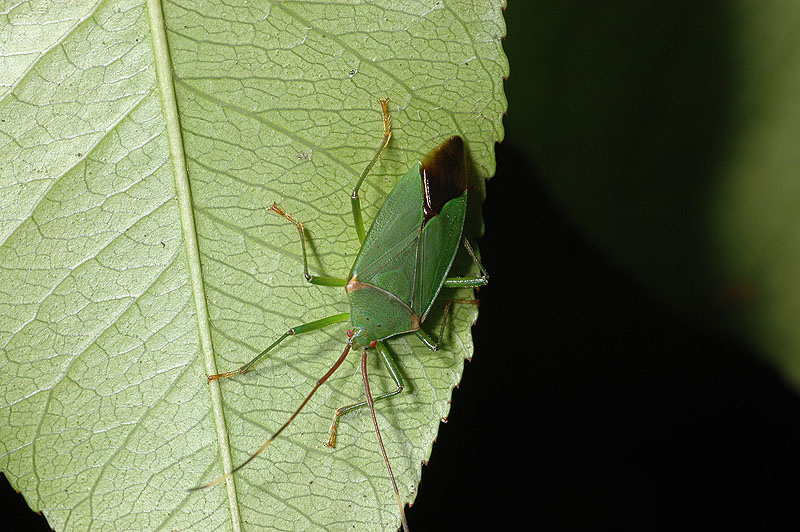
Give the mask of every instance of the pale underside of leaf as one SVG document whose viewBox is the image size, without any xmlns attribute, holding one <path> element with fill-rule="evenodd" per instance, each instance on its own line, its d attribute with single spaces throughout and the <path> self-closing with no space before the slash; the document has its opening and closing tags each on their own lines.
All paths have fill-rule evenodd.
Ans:
<svg viewBox="0 0 800 532">
<path fill-rule="evenodd" d="M 399 175 L 441 139 L 457 132 L 467 140 L 477 182 L 493 173 L 493 143 L 502 138 L 502 78 L 508 71 L 498 40 L 505 34 L 498 2 L 301 2 L 227 3 L 108 1 L 12 5 L 0 15 L 0 469 L 56 530 L 395 530 L 398 511 L 366 410 L 343 418 L 336 449 L 323 447 L 334 408 L 363 399 L 356 357 L 345 363 L 280 439 L 225 486 L 190 494 L 186 489 L 213 478 L 248 457 L 288 416 L 343 349 L 346 324 L 288 340 L 250 374 L 208 386 L 204 374 L 238 367 L 292 326 L 349 309 L 344 291 L 305 284 L 296 229 L 265 210 L 274 200 L 307 225 L 313 273 L 345 276 L 358 249 L 348 199 L 354 180 L 379 145 L 382 127 L 377 98 L 390 98 L 395 138 L 361 190 L 368 224 Z M 404 500 L 413 500 L 422 468 L 466 358 L 472 354 L 469 329 L 476 310 L 466 305 L 451 316 L 441 352 L 430 353 L 412 336 L 389 342 L 409 384 L 405 393 L 377 407 L 384 439 Z M 370 360 L 373 394 L 394 387 L 384 369 Z M 427 330 L 437 334 L 442 308 L 430 315 Z M 456 266 L 465 274 L 471 265 L 461 257 Z"/>
</svg>

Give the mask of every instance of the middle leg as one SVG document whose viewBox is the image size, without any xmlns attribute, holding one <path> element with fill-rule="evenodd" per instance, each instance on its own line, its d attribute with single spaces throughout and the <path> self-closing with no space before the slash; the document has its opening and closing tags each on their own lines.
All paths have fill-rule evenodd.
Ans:
<svg viewBox="0 0 800 532">
<path fill-rule="evenodd" d="M 320 329 L 326 326 L 346 320 L 350 318 L 350 313 L 341 313 L 293 327 L 282 334 L 278 339 L 248 362 L 242 366 L 235 370 L 207 376 L 208 382 L 221 378 L 228 378 L 237 375 L 241 375 L 250 371 L 255 363 L 257 362 L 289 336 L 295 336 L 315 330 Z"/>
</svg>

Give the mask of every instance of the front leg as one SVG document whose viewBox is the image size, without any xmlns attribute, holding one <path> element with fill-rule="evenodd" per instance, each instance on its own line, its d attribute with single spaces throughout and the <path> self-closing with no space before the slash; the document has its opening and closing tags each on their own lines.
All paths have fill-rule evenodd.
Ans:
<svg viewBox="0 0 800 532">
<path fill-rule="evenodd" d="M 296 226 L 299 236 L 301 244 L 305 280 L 312 284 L 324 286 L 347 286 L 347 280 L 338 278 L 310 275 L 308 269 L 307 256 L 305 240 L 305 230 L 303 224 L 292 216 L 284 211 L 274 203 L 270 206 L 269 210 L 279 215 Z"/>
<path fill-rule="evenodd" d="M 355 227 L 360 243 L 364 243 L 366 235 L 358 192 L 362 183 L 371 169 L 377 161 L 388 144 L 391 137 L 391 121 L 388 112 L 388 99 L 381 99 L 379 102 L 382 108 L 384 127 L 384 134 L 380 145 L 378 149 L 370 162 L 362 172 L 351 196 L 351 206 L 354 219 Z"/>
</svg>

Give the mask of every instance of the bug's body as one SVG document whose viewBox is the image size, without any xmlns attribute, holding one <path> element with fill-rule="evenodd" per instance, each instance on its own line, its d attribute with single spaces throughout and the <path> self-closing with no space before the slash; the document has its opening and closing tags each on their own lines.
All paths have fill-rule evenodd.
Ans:
<svg viewBox="0 0 800 532">
<path fill-rule="evenodd" d="M 380 148 L 362 173 L 351 196 L 352 211 L 361 247 L 347 279 L 309 275 L 306 253 L 304 226 L 274 203 L 269 209 L 296 225 L 299 234 L 303 255 L 305 279 L 312 284 L 344 287 L 350 299 L 351 313 L 341 313 L 293 327 L 246 364 L 236 370 L 207 376 L 209 381 L 246 373 L 263 357 L 285 339 L 350 319 L 352 324 L 344 351 L 325 375 L 321 377 L 302 403 L 282 426 L 244 462 L 215 480 L 192 489 L 207 488 L 223 482 L 261 453 L 294 419 L 317 390 L 343 362 L 352 347 L 362 350 L 362 371 L 366 400 L 338 408 L 331 425 L 328 446 L 334 447 L 339 418 L 346 413 L 369 406 L 375 430 L 396 496 L 403 528 L 408 531 L 402 502 L 382 440 L 373 403 L 398 395 L 404 387 L 400 371 L 382 340 L 405 333 L 414 333 L 432 350 L 438 347 L 420 327 L 443 286 L 478 287 L 487 284 L 488 278 L 467 241 L 463 240 L 466 249 L 483 274 L 478 278 L 447 278 L 461 240 L 467 204 L 466 164 L 464 143 L 461 137 L 454 136 L 438 145 L 400 179 L 381 207 L 369 231 L 365 233 L 358 192 L 360 186 L 391 138 L 387 100 L 380 100 L 384 117 L 384 135 Z M 396 385 L 395 390 L 373 397 L 370 391 L 366 361 L 368 352 L 377 352 Z"/>
<path fill-rule="evenodd" d="M 372 340 L 381 340 L 395 335 L 417 331 L 420 327 L 443 285 L 460 243 L 467 202 L 467 187 L 462 137 L 454 136 L 441 144 L 422 161 L 413 166 L 392 190 L 375 218 L 352 268 L 346 288 L 351 304 L 350 316 L 354 331 L 363 331 Z"/>
</svg>

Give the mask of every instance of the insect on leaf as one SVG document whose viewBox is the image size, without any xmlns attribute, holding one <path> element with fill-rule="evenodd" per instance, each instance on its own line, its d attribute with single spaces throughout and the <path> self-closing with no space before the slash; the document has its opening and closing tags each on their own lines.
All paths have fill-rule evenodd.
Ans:
<svg viewBox="0 0 800 532">
<path fill-rule="evenodd" d="M 457 133 L 467 140 L 475 202 L 480 204 L 481 180 L 494 173 L 493 144 L 501 139 L 505 107 L 502 3 L 473 0 L 340 3 L 113 1 L 20 3 L 0 15 L 0 469 L 35 511 L 41 511 L 55 530 L 396 530 L 398 511 L 367 410 L 342 417 L 336 449 L 324 447 L 334 408 L 363 399 L 357 357 L 347 361 L 274 445 L 235 476 L 233 483 L 200 492 L 186 490 L 245 460 L 288 416 L 341 352 L 346 324 L 289 340 L 248 374 L 209 387 L 204 374 L 238 367 L 292 326 L 348 309 L 345 290 L 306 284 L 295 228 L 266 211 L 274 200 L 306 224 L 312 274 L 345 276 L 358 249 L 347 196 L 377 147 L 383 130 L 377 98 L 390 98 L 394 138 L 361 190 L 367 225 L 400 175 L 442 139 Z M 477 309 L 464 305 L 451 315 L 440 352 L 431 353 L 413 336 L 389 341 L 407 382 L 407 393 L 376 407 L 403 500 L 413 500 L 425 460 L 471 347 L 470 326 Z M 393 385 L 375 359 L 369 369 L 375 395 Z M 437 333 L 442 308 L 427 317 Z M 459 260 L 464 275 L 471 264 Z"/>
</svg>

